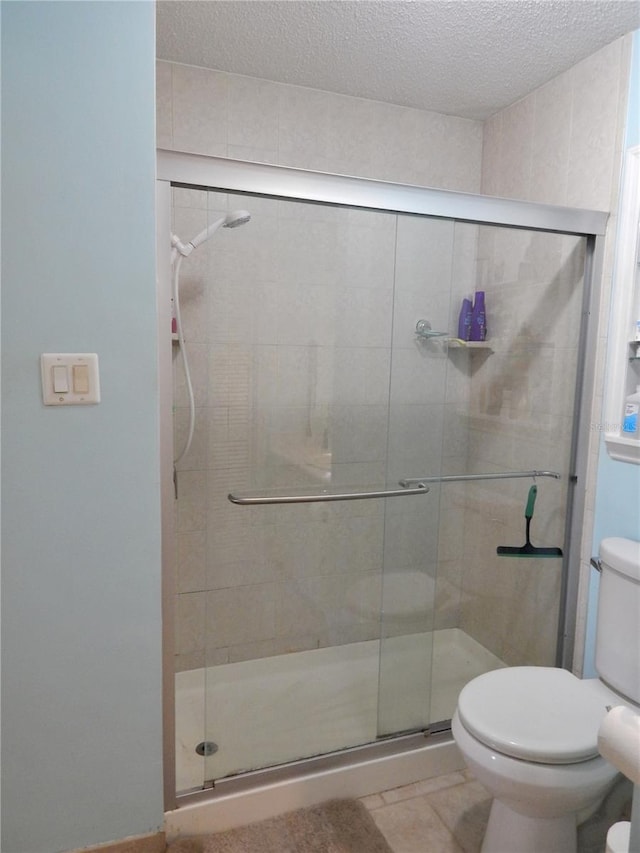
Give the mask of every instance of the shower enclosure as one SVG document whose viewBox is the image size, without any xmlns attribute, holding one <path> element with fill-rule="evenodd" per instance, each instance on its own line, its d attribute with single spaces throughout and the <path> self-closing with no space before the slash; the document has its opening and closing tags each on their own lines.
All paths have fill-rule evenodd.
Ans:
<svg viewBox="0 0 640 853">
<path fill-rule="evenodd" d="M 572 653 L 581 498 L 575 483 L 584 473 L 583 395 L 590 383 L 589 308 L 605 215 L 186 155 L 159 152 L 160 360 L 165 389 L 163 407 L 166 612 L 173 639 L 167 643 L 167 750 L 173 752 L 175 698 L 175 788 L 183 795 L 256 771 L 368 745 L 446 729 L 460 689 L 471 677 L 497 667 L 520 664 L 569 665 Z M 252 219 L 241 229 L 219 231 L 182 260 L 180 307 L 194 395 L 195 419 L 191 447 L 172 470 L 171 462 L 184 444 L 190 416 L 181 345 L 171 342 L 170 233 L 185 242 L 237 208 L 249 210 Z M 462 300 L 480 289 L 487 295 L 487 341 L 470 344 L 458 339 L 458 314 Z M 524 544 L 526 494 L 534 481 L 539 491 L 530 535 L 534 545 L 562 547 L 564 558 L 498 557 L 497 546 Z"/>
</svg>

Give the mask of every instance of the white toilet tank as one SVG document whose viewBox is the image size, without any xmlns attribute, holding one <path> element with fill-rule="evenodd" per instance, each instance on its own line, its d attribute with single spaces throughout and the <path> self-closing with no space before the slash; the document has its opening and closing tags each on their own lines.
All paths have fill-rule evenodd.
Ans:
<svg viewBox="0 0 640 853">
<path fill-rule="evenodd" d="M 615 690 L 635 703 L 640 705 L 640 542 L 623 538 L 609 538 L 602 540 L 599 553 L 602 570 L 599 589 L 596 640 L 595 667 L 602 680 Z"/>
</svg>

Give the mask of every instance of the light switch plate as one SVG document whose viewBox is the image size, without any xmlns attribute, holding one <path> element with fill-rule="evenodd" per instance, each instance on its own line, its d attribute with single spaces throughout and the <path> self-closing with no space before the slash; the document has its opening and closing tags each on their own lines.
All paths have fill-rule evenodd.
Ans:
<svg viewBox="0 0 640 853">
<path fill-rule="evenodd" d="M 59 406 L 70 405 L 83 405 L 96 404 L 100 402 L 100 391 L 98 357 L 96 353 L 43 353 L 41 357 L 41 370 L 43 401 L 45 405 Z M 56 387 L 65 388 L 64 377 L 65 370 L 67 391 L 54 391 L 54 377 Z"/>
</svg>

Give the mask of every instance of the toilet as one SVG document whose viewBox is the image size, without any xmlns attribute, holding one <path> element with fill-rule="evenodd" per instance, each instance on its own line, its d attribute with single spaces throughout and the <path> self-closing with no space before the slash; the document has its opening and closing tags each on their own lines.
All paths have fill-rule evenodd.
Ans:
<svg viewBox="0 0 640 853">
<path fill-rule="evenodd" d="M 489 672 L 474 679 L 461 690 L 452 723 L 452 734 L 470 770 L 494 797 L 481 853 L 576 853 L 577 826 L 595 812 L 617 776 L 617 770 L 598 754 L 597 733 L 608 706 L 623 705 L 640 709 L 640 542 L 621 538 L 603 539 L 600 548 L 601 576 L 598 603 L 595 666 L 600 678 L 581 680 L 566 670 L 547 667 L 512 667 Z"/>
</svg>

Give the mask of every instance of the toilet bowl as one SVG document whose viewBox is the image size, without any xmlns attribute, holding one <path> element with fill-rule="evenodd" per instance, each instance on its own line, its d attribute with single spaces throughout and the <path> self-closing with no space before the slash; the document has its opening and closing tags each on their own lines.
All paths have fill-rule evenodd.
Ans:
<svg viewBox="0 0 640 853">
<path fill-rule="evenodd" d="M 638 652 L 638 613 L 640 609 L 640 542 L 622 539 L 608 539 L 601 544 L 602 577 L 600 584 L 595 666 L 601 678 L 581 680 L 566 670 L 547 667 L 513 667 L 489 672 L 474 679 L 462 689 L 452 723 L 452 733 L 469 768 L 494 797 L 481 853 L 575 853 L 577 846 L 577 826 L 594 812 L 618 776 L 617 770 L 598 754 L 598 730 L 609 706 L 624 705 L 638 709 L 640 700 L 640 656 Z"/>
<path fill-rule="evenodd" d="M 576 849 L 576 829 L 597 807 L 617 777 L 617 771 L 597 753 L 597 730 L 609 704 L 619 704 L 621 699 L 597 680 L 581 681 L 565 670 L 539 667 L 514 667 L 488 673 L 473 680 L 461 692 L 452 722 L 452 732 L 469 768 L 495 798 L 481 853 L 573 853 Z"/>
</svg>

